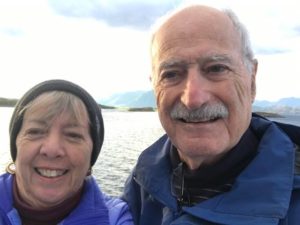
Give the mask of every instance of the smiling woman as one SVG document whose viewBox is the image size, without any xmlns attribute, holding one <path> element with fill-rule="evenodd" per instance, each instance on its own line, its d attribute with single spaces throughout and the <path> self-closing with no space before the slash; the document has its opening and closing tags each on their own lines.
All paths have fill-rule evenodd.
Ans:
<svg viewBox="0 0 300 225">
<path fill-rule="evenodd" d="M 90 168 L 90 162 L 93 146 L 93 142 L 89 132 L 89 117 L 83 103 L 73 96 L 65 92 L 48 92 L 42 94 L 33 101 L 23 108 L 24 114 L 22 126 L 17 136 L 16 141 L 12 139 L 12 144 L 16 142 L 17 156 L 15 161 L 16 169 L 16 181 L 19 192 L 23 199 L 32 206 L 38 208 L 45 208 L 57 205 L 81 191 L 83 181 Z M 51 109 L 45 106 L 52 105 Z"/>
<path fill-rule="evenodd" d="M 13 113 L 9 127 L 11 156 L 13 163 L 8 166 L 7 172 L 0 177 L 0 198 L 5 201 L 0 202 L 0 224 L 59 224 L 62 220 L 64 224 L 72 224 L 76 221 L 81 224 L 132 224 L 127 205 L 121 200 L 108 197 L 100 190 L 96 181 L 91 174 L 91 169 L 98 157 L 102 146 L 104 135 L 104 126 L 101 111 L 98 105 L 94 100 L 85 90 L 73 83 L 62 80 L 50 80 L 39 84 L 28 91 L 18 102 Z"/>
</svg>

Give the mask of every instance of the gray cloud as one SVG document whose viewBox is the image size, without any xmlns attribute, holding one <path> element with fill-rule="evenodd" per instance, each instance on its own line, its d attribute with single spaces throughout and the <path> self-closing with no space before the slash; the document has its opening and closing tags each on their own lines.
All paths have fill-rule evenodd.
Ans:
<svg viewBox="0 0 300 225">
<path fill-rule="evenodd" d="M 300 25 L 298 25 L 294 27 L 293 30 L 295 32 L 297 36 L 300 35 Z"/>
<path fill-rule="evenodd" d="M 3 33 L 10 36 L 16 36 L 14 37 L 18 36 L 22 36 L 24 33 L 23 31 L 17 28 L 0 28 L 0 33 Z"/>
<path fill-rule="evenodd" d="M 269 55 L 280 54 L 288 52 L 290 52 L 290 50 L 288 49 L 279 48 L 265 47 L 254 47 L 254 50 L 255 54 L 264 55 Z"/>
<path fill-rule="evenodd" d="M 132 2 L 121 1 L 81 0 L 74 1 L 70 0 L 49 0 L 49 4 L 53 9 L 57 13 L 69 17 L 95 18 L 95 19 L 103 21 L 111 26 L 121 27 L 122 26 L 132 27 L 136 29 L 146 29 L 150 27 L 157 18 L 165 13 L 181 2 L 181 0 L 171 1 L 155 1 L 151 0 L 147 1 L 130 1 Z"/>
</svg>

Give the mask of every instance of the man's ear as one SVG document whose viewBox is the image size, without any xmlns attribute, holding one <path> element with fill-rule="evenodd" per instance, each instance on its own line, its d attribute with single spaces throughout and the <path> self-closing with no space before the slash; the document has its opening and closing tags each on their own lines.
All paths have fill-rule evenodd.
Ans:
<svg viewBox="0 0 300 225">
<path fill-rule="evenodd" d="M 256 95 L 256 77 L 258 65 L 258 62 L 255 58 L 252 62 L 252 67 L 251 82 L 251 90 L 252 102 L 254 102 Z"/>
</svg>

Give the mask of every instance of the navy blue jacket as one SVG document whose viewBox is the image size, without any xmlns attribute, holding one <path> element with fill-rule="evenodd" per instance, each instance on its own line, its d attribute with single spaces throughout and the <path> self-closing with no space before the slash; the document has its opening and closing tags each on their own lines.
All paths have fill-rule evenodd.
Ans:
<svg viewBox="0 0 300 225">
<path fill-rule="evenodd" d="M 239 175 L 236 179 L 230 191 L 216 196 L 191 207 L 184 207 L 180 210 L 175 199 L 171 193 L 171 166 L 169 158 L 169 150 L 171 144 L 169 138 L 165 135 L 142 153 L 139 158 L 136 166 L 126 182 L 123 198 L 129 203 L 136 225 L 191 225 L 195 224 L 200 225 L 216 224 L 231 225 L 300 225 L 300 184 L 299 167 L 295 166 L 296 160 L 299 164 L 299 148 L 298 151 L 295 142 L 300 147 L 300 128 L 295 126 L 283 124 L 276 124 L 263 118 L 253 115 L 251 123 L 252 130 L 260 138 L 258 153 L 250 163 Z"/>
</svg>

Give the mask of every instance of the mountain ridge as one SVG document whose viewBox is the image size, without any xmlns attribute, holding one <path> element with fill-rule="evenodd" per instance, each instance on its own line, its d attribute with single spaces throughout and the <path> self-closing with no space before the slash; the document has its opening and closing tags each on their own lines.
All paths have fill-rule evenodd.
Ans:
<svg viewBox="0 0 300 225">
<path fill-rule="evenodd" d="M 98 101 L 100 104 L 112 106 L 117 107 L 142 108 L 148 107 L 152 108 L 156 108 L 156 102 L 153 90 L 149 90 L 145 91 L 141 91 L 123 92 L 117 93 L 109 97 L 102 99 Z M 256 100 L 253 104 L 253 111 L 257 111 L 272 112 L 283 114 L 300 114 L 300 98 L 292 97 L 287 98 L 283 98 L 276 101 L 260 100 Z"/>
<path fill-rule="evenodd" d="M 130 108 L 138 110 L 144 108 L 152 109 L 156 109 L 156 102 L 154 94 L 152 90 L 145 90 L 147 91 L 141 90 L 143 91 L 120 92 L 112 95 L 106 98 L 101 99 L 97 99 L 97 101 L 101 106 L 103 108 L 113 109 L 116 108 Z M 282 98 L 277 101 L 257 100 L 253 104 L 253 112 L 260 112 L 275 113 L 285 115 L 300 115 L 300 98 L 292 97 L 287 98 Z M 0 106 L 8 106 L 13 107 L 17 101 L 17 99 L 13 99 L 3 98 L 0 97 Z"/>
</svg>

